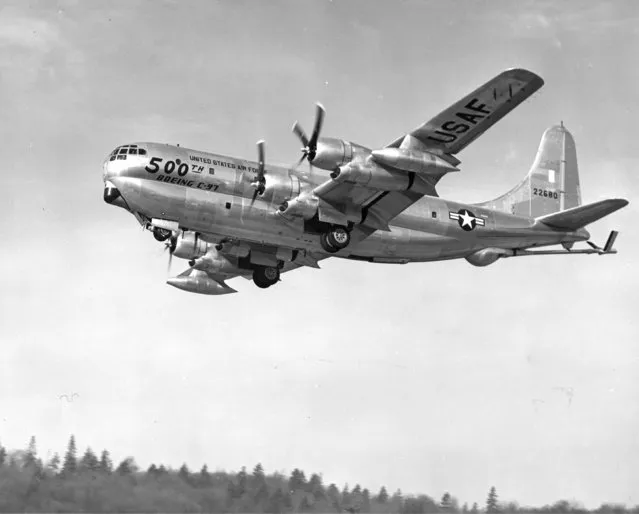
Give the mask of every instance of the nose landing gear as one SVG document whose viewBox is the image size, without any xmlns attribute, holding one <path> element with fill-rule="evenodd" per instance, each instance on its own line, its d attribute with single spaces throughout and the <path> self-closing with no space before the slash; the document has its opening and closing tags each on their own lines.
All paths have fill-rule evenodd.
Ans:
<svg viewBox="0 0 639 514">
<path fill-rule="evenodd" d="M 346 248 L 350 242 L 350 232 L 344 227 L 338 226 L 334 226 L 327 232 L 321 234 L 320 241 L 322 248 L 329 253 L 335 253 L 342 249 Z"/>
</svg>

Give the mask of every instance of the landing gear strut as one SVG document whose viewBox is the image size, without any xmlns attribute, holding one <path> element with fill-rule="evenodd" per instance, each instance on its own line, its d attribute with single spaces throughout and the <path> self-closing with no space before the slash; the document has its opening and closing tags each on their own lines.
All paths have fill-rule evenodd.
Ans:
<svg viewBox="0 0 639 514">
<path fill-rule="evenodd" d="M 254 269 L 253 276 L 253 280 L 256 285 L 261 288 L 267 288 L 273 285 L 279 281 L 280 277 L 280 271 L 278 267 L 268 266 L 259 266 Z"/>
<path fill-rule="evenodd" d="M 320 241 L 322 248 L 329 253 L 335 253 L 340 250 L 346 248 L 350 242 L 350 232 L 344 227 L 338 226 L 334 226 L 327 232 L 321 234 Z"/>
<path fill-rule="evenodd" d="M 156 240 L 162 242 L 168 239 L 171 235 L 171 231 L 163 228 L 158 227 L 154 227 L 153 230 L 153 235 Z"/>
</svg>

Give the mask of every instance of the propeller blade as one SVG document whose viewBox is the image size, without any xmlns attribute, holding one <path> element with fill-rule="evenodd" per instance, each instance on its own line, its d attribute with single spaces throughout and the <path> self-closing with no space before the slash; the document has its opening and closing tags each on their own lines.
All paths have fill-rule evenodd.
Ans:
<svg viewBox="0 0 639 514">
<path fill-rule="evenodd" d="M 252 208 L 257 196 L 259 192 L 259 188 L 257 187 L 256 186 L 250 205 L 251 209 Z"/>
<path fill-rule="evenodd" d="M 265 163 L 265 144 L 264 140 L 257 141 L 258 157 L 258 180 L 261 184 L 263 182 L 265 173 L 264 167 Z"/>
<path fill-rule="evenodd" d="M 265 190 L 265 140 L 261 140 L 257 142 L 258 158 L 258 168 L 256 180 L 251 184 L 255 189 L 250 205 L 252 207 L 258 194 L 263 194 Z"/>
<path fill-rule="evenodd" d="M 296 121 L 292 128 L 293 133 L 300 139 L 305 148 L 307 148 L 309 144 L 309 141 L 304 131 L 300 125 L 299 122 Z"/>
<path fill-rule="evenodd" d="M 316 116 L 315 123 L 312 135 L 310 140 L 308 144 L 310 152 L 315 153 L 319 136 L 323 123 L 324 116 L 325 114 L 325 110 L 321 103 L 317 102 L 316 105 Z"/>
</svg>

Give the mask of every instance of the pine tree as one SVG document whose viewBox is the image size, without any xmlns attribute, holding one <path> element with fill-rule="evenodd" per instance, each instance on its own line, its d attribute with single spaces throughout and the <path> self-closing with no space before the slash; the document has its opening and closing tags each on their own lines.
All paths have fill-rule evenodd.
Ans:
<svg viewBox="0 0 639 514">
<path fill-rule="evenodd" d="M 498 497 L 496 491 L 496 487 L 492 486 L 489 492 L 486 503 L 486 511 L 488 514 L 495 513 L 499 512 L 498 503 Z"/>
<path fill-rule="evenodd" d="M 328 486 L 327 490 L 327 494 L 328 498 L 334 501 L 339 501 L 339 491 L 336 485 L 337 484 L 332 483 Z"/>
<path fill-rule="evenodd" d="M 7 456 L 7 451 L 0 443 L 0 467 L 4 466 Z"/>
<path fill-rule="evenodd" d="M 23 467 L 31 467 L 36 465 L 37 459 L 37 454 L 36 441 L 35 436 L 31 436 L 28 446 L 28 448 L 24 456 L 23 463 Z"/>
<path fill-rule="evenodd" d="M 477 514 L 479 512 L 478 505 L 475 501 L 473 504 L 470 512 L 474 514 Z"/>
<path fill-rule="evenodd" d="M 201 487 L 206 487 L 210 485 L 211 483 L 211 476 L 209 470 L 208 472 L 208 467 L 205 463 L 199 472 L 198 481 Z"/>
<path fill-rule="evenodd" d="M 469 511 L 468 504 L 469 503 L 465 502 L 462 507 L 462 513 L 466 514 Z"/>
<path fill-rule="evenodd" d="M 314 473 L 310 476 L 306 489 L 309 493 L 312 493 L 316 500 L 325 496 L 325 494 L 322 481 L 322 477 L 319 475 Z"/>
<path fill-rule="evenodd" d="M 248 475 L 245 466 L 243 466 L 240 471 L 237 475 L 237 487 L 235 491 L 237 497 L 241 497 L 247 490 Z"/>
<path fill-rule="evenodd" d="M 298 489 L 304 489 L 306 484 L 306 479 L 303 471 L 297 468 L 295 468 L 292 472 L 288 482 L 289 490 L 294 491 Z"/>
<path fill-rule="evenodd" d="M 134 457 L 127 457 L 122 460 L 116 469 L 116 473 L 123 476 L 131 475 L 137 471 L 137 467 L 133 458 Z"/>
<path fill-rule="evenodd" d="M 452 506 L 451 499 L 451 495 L 447 492 L 446 491 L 442 497 L 440 504 L 441 508 L 446 511 L 450 511 Z"/>
<path fill-rule="evenodd" d="M 252 478 L 253 476 L 254 483 L 258 484 L 258 485 L 264 482 L 265 476 L 264 470 L 262 465 L 263 464 L 259 463 L 254 467 L 252 474 Z"/>
<path fill-rule="evenodd" d="M 62 469 L 62 473 L 64 476 L 68 476 L 76 472 L 77 468 L 77 457 L 76 455 L 77 451 L 76 446 L 75 439 L 73 435 L 71 435 L 65 455 Z"/>
<path fill-rule="evenodd" d="M 93 472 L 98 471 L 99 467 L 99 462 L 95 454 L 90 447 L 88 447 L 79 463 L 79 469 Z"/>
<path fill-rule="evenodd" d="M 376 498 L 376 502 L 383 504 L 387 503 L 389 496 L 385 486 L 382 486 Z"/>
<path fill-rule="evenodd" d="M 158 476 L 166 475 L 168 472 L 166 468 L 162 463 L 158 468 Z"/>
<path fill-rule="evenodd" d="M 341 501 L 342 505 L 349 505 L 351 501 L 351 496 L 349 487 L 347 483 L 345 483 L 341 492 Z"/>
<path fill-rule="evenodd" d="M 113 470 L 113 465 L 110 456 L 109 452 L 106 450 L 102 450 L 100 461 L 97 469 L 101 472 L 107 474 L 111 474 Z"/>
<path fill-rule="evenodd" d="M 48 470 L 53 474 L 56 475 L 59 473 L 60 459 L 58 453 L 55 453 L 48 463 L 47 466 Z"/>
<path fill-rule="evenodd" d="M 148 468 L 146 472 L 147 476 L 149 476 L 154 478 L 158 476 L 158 470 L 155 464 L 153 462 Z"/>
<path fill-rule="evenodd" d="M 362 507 L 361 511 L 365 513 L 370 512 L 370 491 L 366 488 L 365 487 L 362 491 Z"/>
<path fill-rule="evenodd" d="M 182 463 L 184 464 L 179 468 L 178 475 L 184 482 L 189 483 L 190 483 L 190 472 L 186 463 Z"/>
</svg>

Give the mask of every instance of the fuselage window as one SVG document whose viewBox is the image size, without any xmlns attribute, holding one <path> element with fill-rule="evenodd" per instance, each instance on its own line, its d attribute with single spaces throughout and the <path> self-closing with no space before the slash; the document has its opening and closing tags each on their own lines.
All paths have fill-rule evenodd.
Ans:
<svg viewBox="0 0 639 514">
<path fill-rule="evenodd" d="M 129 154 L 136 155 L 138 152 L 137 148 L 132 148 L 129 150 Z"/>
<path fill-rule="evenodd" d="M 126 154 L 119 154 L 118 156 L 117 154 L 117 159 L 120 160 L 125 160 L 126 158 Z"/>
<path fill-rule="evenodd" d="M 126 147 L 119 149 L 119 154 L 126 154 L 128 149 Z"/>
<path fill-rule="evenodd" d="M 141 148 L 138 149 L 138 154 L 141 155 L 145 155 L 147 154 L 146 150 L 145 150 Z"/>
</svg>

